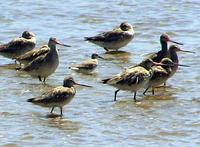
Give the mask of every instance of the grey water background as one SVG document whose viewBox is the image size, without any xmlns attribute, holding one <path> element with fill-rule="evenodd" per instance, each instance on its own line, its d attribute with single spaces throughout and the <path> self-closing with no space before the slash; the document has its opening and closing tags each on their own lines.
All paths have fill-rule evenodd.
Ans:
<svg viewBox="0 0 200 147">
<path fill-rule="evenodd" d="M 169 0 L 165 1 L 159 0 L 152 1 L 144 0 L 137 1 L 123 0 L 113 0 L 96 1 L 88 0 L 84 1 L 78 0 L 62 0 L 58 1 L 50 0 L 37 0 L 33 1 L 19 0 L 1 0 L 0 5 L 0 43 L 4 43 L 9 41 L 13 38 L 20 36 L 24 30 L 30 30 L 36 34 L 37 38 L 37 47 L 47 43 L 49 37 L 56 37 L 62 42 L 73 46 L 70 48 L 59 47 L 60 63 L 56 72 L 47 79 L 47 85 L 43 85 L 36 79 L 31 78 L 29 75 L 15 71 L 12 66 L 5 66 L 14 62 L 1 56 L 0 58 L 0 145 L 8 147 L 23 146 L 116 146 L 200 146 L 200 97 L 199 99 L 200 77 L 199 55 L 200 47 L 200 3 L 198 0 L 194 1 L 183 0 L 177 1 Z M 143 89 L 139 92 L 137 97 L 141 102 L 133 103 L 133 93 L 120 91 L 118 94 L 118 102 L 113 102 L 114 88 L 100 83 L 101 79 L 120 72 L 125 67 L 139 63 L 148 53 L 158 51 L 160 47 L 159 41 L 159 37 L 163 32 L 167 32 L 172 39 L 184 43 L 183 49 L 191 50 L 196 52 L 196 54 L 187 54 L 179 53 L 180 63 L 190 65 L 189 68 L 179 68 L 178 72 L 167 83 L 168 87 L 156 89 L 156 95 L 152 97 L 150 92 L 146 97 L 142 95 Z M 70 104 L 64 107 L 64 118 L 48 118 L 49 109 L 39 107 L 26 102 L 26 99 L 38 96 L 51 88 L 62 84 L 64 77 L 69 75 L 73 76 L 75 80 L 81 83 L 92 85 L 94 88 L 77 88 L 77 94 Z M 119 25 L 122 21 L 127 21 L 133 25 L 136 33 L 134 40 L 121 50 L 126 51 L 124 54 L 105 54 L 103 49 L 89 43 L 83 41 L 83 37 L 88 36 L 92 36 L 103 31 L 110 30 Z M 89 57 L 93 53 L 97 53 L 109 60 L 104 61 L 99 59 L 99 65 L 94 75 L 85 75 L 73 72 L 68 69 L 70 65 L 81 61 Z M 59 110 L 54 111 L 59 113 Z"/>
</svg>

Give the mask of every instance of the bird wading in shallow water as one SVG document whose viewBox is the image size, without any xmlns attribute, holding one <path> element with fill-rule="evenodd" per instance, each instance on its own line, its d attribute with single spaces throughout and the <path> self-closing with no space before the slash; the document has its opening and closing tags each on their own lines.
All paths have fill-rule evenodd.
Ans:
<svg viewBox="0 0 200 147">
<path fill-rule="evenodd" d="M 20 71 L 24 71 L 28 73 L 29 74 L 34 77 L 38 77 L 41 82 L 43 77 L 43 82 L 45 83 L 47 77 L 53 73 L 56 69 L 59 63 L 59 60 L 58 51 L 56 47 L 56 44 L 58 44 L 62 46 L 69 47 L 71 46 L 63 44 L 62 44 L 55 38 L 50 37 L 48 45 L 49 49 L 49 51 L 47 53 L 36 58 L 26 66 L 20 69 Z"/>
<path fill-rule="evenodd" d="M 146 83 L 147 84 L 151 77 L 153 73 L 151 69 L 152 66 L 154 65 L 158 66 L 162 64 L 154 62 L 150 59 L 147 60 L 145 60 L 139 64 L 133 67 L 125 69 L 122 73 L 118 74 L 106 79 L 102 80 L 103 84 L 107 84 L 117 88 L 114 95 L 114 101 L 116 101 L 116 97 L 118 92 L 121 90 L 129 91 L 134 92 L 134 101 L 136 101 L 136 92 L 141 88 L 145 87 Z"/>
<path fill-rule="evenodd" d="M 28 31 L 24 31 L 22 34 L 22 37 L 17 38 L 9 42 L 10 43 L 2 44 L 0 46 L 0 54 L 5 57 L 13 59 L 13 58 L 17 58 L 16 57 L 21 55 L 31 50 L 35 47 L 36 43 L 36 39 L 34 34 L 33 33 Z"/>
<path fill-rule="evenodd" d="M 154 95 L 154 91 L 155 87 L 157 87 L 164 83 L 169 79 L 172 72 L 173 67 L 178 66 L 183 66 L 188 67 L 187 65 L 177 64 L 179 63 L 174 63 L 171 59 L 167 58 L 163 58 L 161 62 L 163 64 L 160 66 L 154 66 L 152 67 L 153 73 L 153 74 L 148 83 L 147 84 L 147 89 L 143 92 L 144 96 L 145 94 L 148 90 L 150 88 L 152 88 L 152 95 Z"/>
<path fill-rule="evenodd" d="M 64 79 L 63 86 L 59 86 L 55 88 L 54 88 L 50 91 L 47 92 L 43 94 L 39 97 L 28 99 L 27 102 L 30 102 L 37 105 L 44 107 L 50 107 L 52 108 L 50 112 L 52 114 L 55 107 L 59 107 L 60 109 L 60 115 L 62 118 L 63 112 L 63 106 L 67 104 L 72 100 L 76 93 L 74 86 L 77 85 L 88 87 L 92 87 L 90 86 L 76 83 L 72 77 L 67 77 Z"/>
<path fill-rule="evenodd" d="M 95 44 L 99 46 L 104 48 L 107 51 L 113 50 L 116 51 L 121 48 L 127 45 L 134 37 L 134 31 L 132 25 L 126 22 L 124 22 L 120 24 L 119 28 L 113 29 L 112 31 L 104 32 L 93 37 L 85 37 L 85 40 Z"/>
<path fill-rule="evenodd" d="M 91 59 L 84 61 L 82 63 L 75 65 L 73 65 L 70 67 L 69 68 L 75 71 L 85 73 L 89 73 L 93 72 L 96 68 L 98 64 L 98 58 L 103 59 L 105 59 L 97 54 L 92 54 L 91 57 Z"/>
</svg>

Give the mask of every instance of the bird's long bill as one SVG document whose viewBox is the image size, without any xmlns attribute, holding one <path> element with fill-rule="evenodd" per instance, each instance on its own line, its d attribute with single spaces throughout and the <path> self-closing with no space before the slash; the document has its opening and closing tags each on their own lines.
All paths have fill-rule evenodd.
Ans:
<svg viewBox="0 0 200 147">
<path fill-rule="evenodd" d="M 189 65 L 185 65 L 176 63 L 173 64 L 177 66 L 190 67 Z"/>
<path fill-rule="evenodd" d="M 181 43 L 171 40 L 168 41 L 179 45 L 183 45 L 185 44 Z"/>
<path fill-rule="evenodd" d="M 88 85 L 83 84 L 75 83 L 75 85 L 87 87 L 93 87 Z"/>
<path fill-rule="evenodd" d="M 68 47 L 72 47 L 69 45 L 63 44 L 56 40 L 56 43 L 62 46 Z"/>
<path fill-rule="evenodd" d="M 196 52 L 185 50 L 180 49 L 179 51 L 189 53 L 194 53 Z"/>
<path fill-rule="evenodd" d="M 154 66 L 161 66 L 166 64 L 155 62 L 154 61 L 152 62 Z"/>
<path fill-rule="evenodd" d="M 106 59 L 98 55 L 98 58 L 103 59 L 105 60 Z"/>
</svg>

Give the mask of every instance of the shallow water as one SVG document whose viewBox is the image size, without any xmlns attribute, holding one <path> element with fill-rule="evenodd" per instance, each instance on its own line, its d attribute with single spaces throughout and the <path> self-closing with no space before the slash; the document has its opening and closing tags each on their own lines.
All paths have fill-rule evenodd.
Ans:
<svg viewBox="0 0 200 147">
<path fill-rule="evenodd" d="M 1 13 L 0 14 L 0 43 L 7 42 L 12 38 L 20 36 L 21 32 L 27 29 L 33 31 L 37 37 L 37 48 L 47 42 L 50 36 L 56 37 L 63 42 L 74 46 L 70 48 L 59 47 L 60 51 L 60 63 L 58 68 L 54 74 L 48 78 L 47 85 L 40 84 L 37 79 L 33 79 L 28 75 L 13 70 L 12 61 L 1 56 L 0 57 L 0 145 L 8 147 L 13 146 L 30 146 L 34 145 L 41 146 L 124 146 L 200 146 L 199 133 L 200 135 L 200 100 L 199 96 L 200 80 L 199 56 L 200 46 L 200 32 L 199 28 L 200 24 L 200 2 L 183 0 L 179 1 L 164 1 L 158 0 L 153 2 L 145 0 L 138 1 L 120 0 L 112 1 L 108 0 L 104 1 L 82 1 L 78 0 L 70 1 L 61 0 L 58 2 L 51 0 L 36 0 L 31 2 L 23 0 L 10 0 L 8 1 L 0 2 Z M 188 68 L 180 68 L 174 77 L 167 82 L 168 88 L 162 88 L 156 89 L 156 95 L 152 97 L 150 92 L 147 96 L 143 96 L 142 91 L 138 92 L 138 98 L 140 101 L 136 103 L 132 102 L 133 94 L 126 92 L 118 92 L 118 102 L 113 102 L 114 88 L 109 86 L 105 86 L 100 83 L 101 79 L 117 73 L 125 67 L 136 64 L 141 61 L 145 54 L 156 51 L 160 48 L 159 41 L 159 37 L 162 32 L 167 32 L 175 40 L 184 43 L 183 49 L 192 50 L 197 54 L 179 54 L 180 62 L 192 66 Z M 67 75 L 72 75 L 76 81 L 94 86 L 93 88 L 78 88 L 76 96 L 70 104 L 64 107 L 64 116 L 62 119 L 58 117 L 47 117 L 50 110 L 36 106 L 26 102 L 26 99 L 38 96 L 43 92 L 55 86 L 62 84 L 62 80 Z M 121 23 L 123 21 L 127 21 L 134 25 L 136 34 L 134 40 L 127 46 L 120 49 L 127 52 L 122 54 L 105 54 L 103 49 L 89 43 L 83 41 L 83 37 L 97 34 L 104 30 L 109 30 Z M 95 52 L 108 59 L 107 61 L 100 60 L 99 65 L 94 75 L 84 75 L 70 71 L 67 67 L 74 63 L 80 62 Z M 59 109 L 55 111 L 59 114 Z"/>
</svg>

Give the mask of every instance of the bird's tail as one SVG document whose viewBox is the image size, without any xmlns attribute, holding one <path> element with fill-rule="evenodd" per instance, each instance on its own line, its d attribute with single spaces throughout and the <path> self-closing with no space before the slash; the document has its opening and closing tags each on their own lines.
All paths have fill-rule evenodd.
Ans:
<svg viewBox="0 0 200 147">
<path fill-rule="evenodd" d="M 92 41 L 94 39 L 91 37 L 84 37 L 84 41 Z"/>
<path fill-rule="evenodd" d="M 14 69 L 19 70 L 23 68 L 19 66 Z"/>
<path fill-rule="evenodd" d="M 79 71 L 79 68 L 71 66 L 70 68 L 69 66 L 69 69 L 77 71 L 78 69 Z"/>
<path fill-rule="evenodd" d="M 102 83 L 105 84 L 111 79 L 109 78 L 105 79 L 104 80 L 103 78 Z"/>
<path fill-rule="evenodd" d="M 29 98 L 31 99 L 27 99 L 27 102 L 33 102 L 34 98 Z"/>
</svg>

